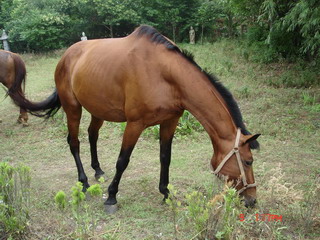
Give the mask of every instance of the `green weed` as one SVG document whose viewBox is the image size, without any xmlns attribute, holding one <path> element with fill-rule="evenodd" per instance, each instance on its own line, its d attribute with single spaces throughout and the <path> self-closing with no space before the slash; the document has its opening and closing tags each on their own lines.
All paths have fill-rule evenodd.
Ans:
<svg viewBox="0 0 320 240">
<path fill-rule="evenodd" d="M 191 194 L 187 194 L 186 196 L 187 210 L 187 217 L 192 221 L 190 221 L 194 226 L 194 228 L 199 237 L 204 236 L 206 235 L 207 221 L 208 223 L 209 216 L 209 212 L 211 208 L 210 203 L 203 194 L 203 193 L 197 191 L 193 191 Z"/>
<path fill-rule="evenodd" d="M 316 94 L 311 94 L 307 92 L 303 92 L 302 95 L 303 105 L 310 111 L 315 113 L 320 112 L 320 103 L 317 103 L 317 101 Z"/>
<path fill-rule="evenodd" d="M 175 190 L 174 186 L 170 184 L 168 185 L 168 189 L 170 192 L 169 196 L 166 200 L 166 204 L 167 203 L 172 213 L 172 217 L 173 221 L 175 237 L 176 240 L 178 239 L 178 233 L 177 229 L 178 227 L 177 223 L 178 219 L 179 209 L 181 207 L 181 203 L 177 198 L 177 190 Z"/>
<path fill-rule="evenodd" d="M 79 181 L 76 185 L 71 188 L 71 201 L 67 201 L 67 195 L 63 191 L 59 191 L 55 196 L 55 201 L 58 207 L 62 211 L 69 211 L 71 210 L 76 226 L 74 233 L 71 234 L 78 239 L 87 239 L 93 237 L 95 234 L 95 229 L 97 221 L 98 221 L 92 212 L 94 211 L 91 205 L 85 201 L 86 195 L 82 192 L 83 186 Z M 90 198 L 95 197 L 102 197 L 102 190 L 100 184 L 96 184 L 91 186 L 87 190 L 87 194 Z"/>
<path fill-rule="evenodd" d="M 184 111 L 184 112 L 180 119 L 176 130 L 176 134 L 181 136 L 188 135 L 192 134 L 193 132 L 202 131 L 203 129 L 202 125 L 187 111 Z"/>
<path fill-rule="evenodd" d="M 0 165 L 0 230 L 1 236 L 4 236 L 6 238 L 17 238 L 25 234 L 28 230 L 29 215 L 30 199 L 30 184 L 31 180 L 30 173 L 30 169 L 25 166 L 13 167 L 5 162 L 1 162 Z"/>
<path fill-rule="evenodd" d="M 55 196 L 55 201 L 57 205 L 62 211 L 63 208 L 64 210 L 67 204 L 66 198 L 66 194 L 62 191 L 59 191 Z"/>
<path fill-rule="evenodd" d="M 202 125 L 196 120 L 194 116 L 191 115 L 189 111 L 184 111 L 184 112 L 180 119 L 176 129 L 175 136 L 175 137 L 179 138 L 185 136 L 193 134 L 191 133 L 202 131 L 203 129 Z M 150 136 L 156 138 L 154 139 L 159 139 L 160 135 L 160 125 L 156 125 L 151 127 L 150 127 L 145 130 L 144 133 L 145 136 Z"/>
</svg>

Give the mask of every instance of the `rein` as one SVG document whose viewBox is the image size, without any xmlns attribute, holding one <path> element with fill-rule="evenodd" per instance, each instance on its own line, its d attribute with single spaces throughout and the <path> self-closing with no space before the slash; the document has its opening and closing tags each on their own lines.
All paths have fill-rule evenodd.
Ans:
<svg viewBox="0 0 320 240">
<path fill-rule="evenodd" d="M 256 187 L 257 185 L 256 183 L 248 184 L 247 181 L 243 165 L 239 151 L 239 147 L 240 135 L 241 131 L 240 128 L 238 128 L 235 143 L 234 148 L 226 155 L 222 161 L 214 171 L 213 173 L 217 175 L 225 164 L 232 156 L 234 153 L 236 156 L 237 160 L 241 175 L 241 179 L 243 183 L 243 189 L 242 187 L 239 191 L 238 189 L 238 194 L 240 194 L 244 191 L 249 188 Z"/>
</svg>

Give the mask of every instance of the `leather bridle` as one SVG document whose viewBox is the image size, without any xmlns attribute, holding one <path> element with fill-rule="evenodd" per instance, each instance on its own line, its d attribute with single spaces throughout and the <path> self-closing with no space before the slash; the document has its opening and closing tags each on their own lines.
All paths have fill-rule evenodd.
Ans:
<svg viewBox="0 0 320 240">
<path fill-rule="evenodd" d="M 242 193 L 244 191 L 249 188 L 256 187 L 257 185 L 256 183 L 248 184 L 243 165 L 239 151 L 239 145 L 241 132 L 240 128 L 238 128 L 236 138 L 234 147 L 224 158 L 218 166 L 214 171 L 213 173 L 217 175 L 218 175 L 222 168 L 225 164 L 232 156 L 234 153 L 236 156 L 237 160 L 241 175 L 241 177 L 240 175 L 243 185 L 243 186 L 239 191 L 238 189 L 238 194 Z"/>
</svg>

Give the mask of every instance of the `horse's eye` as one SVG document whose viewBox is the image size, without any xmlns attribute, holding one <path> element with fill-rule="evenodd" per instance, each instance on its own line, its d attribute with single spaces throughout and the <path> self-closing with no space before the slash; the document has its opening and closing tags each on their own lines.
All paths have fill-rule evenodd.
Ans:
<svg viewBox="0 0 320 240">
<path fill-rule="evenodd" d="M 245 163 L 247 166 L 251 166 L 253 163 L 253 161 L 245 161 Z"/>
</svg>

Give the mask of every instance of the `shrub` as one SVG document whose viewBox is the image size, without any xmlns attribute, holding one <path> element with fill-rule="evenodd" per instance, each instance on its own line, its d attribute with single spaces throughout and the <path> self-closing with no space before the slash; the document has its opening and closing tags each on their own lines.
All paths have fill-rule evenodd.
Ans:
<svg viewBox="0 0 320 240">
<path fill-rule="evenodd" d="M 30 183 L 31 179 L 30 174 L 30 169 L 25 166 L 13 167 L 3 161 L 0 165 L 0 232 L 2 236 L 6 236 L 9 238 L 17 238 L 27 231 L 27 228 L 29 220 L 29 216 L 30 190 Z"/>
<path fill-rule="evenodd" d="M 267 83 L 270 85 L 277 87 L 307 88 L 319 84 L 319 78 L 316 72 L 306 69 L 307 70 L 291 69 L 293 70 L 288 70 L 283 72 L 280 76 L 276 78 L 268 79 Z"/>
<path fill-rule="evenodd" d="M 166 201 L 172 211 L 174 224 L 175 238 L 178 239 L 178 219 L 180 214 L 185 213 L 181 218 L 185 218 L 187 225 L 191 224 L 191 228 L 194 235 L 191 239 L 197 239 L 201 240 L 210 239 L 232 239 L 231 236 L 233 233 L 239 219 L 240 201 L 236 190 L 232 188 L 226 183 L 222 191 L 212 196 L 212 193 L 205 195 L 202 192 L 196 191 L 186 195 L 183 205 L 177 196 L 177 192 L 172 185 L 169 184 L 168 188 L 170 191 L 169 197 Z"/>
<path fill-rule="evenodd" d="M 255 26 L 251 27 L 250 27 L 247 32 L 246 35 L 246 39 L 249 45 L 249 46 L 254 43 L 257 42 L 261 42 L 265 40 L 267 36 L 268 32 L 262 27 L 258 25 Z"/>
<path fill-rule="evenodd" d="M 279 56 L 276 50 L 271 47 L 267 45 L 263 42 L 254 42 L 250 47 L 251 56 L 251 60 L 254 62 L 261 63 L 265 64 L 275 62 L 278 60 Z"/>
</svg>

